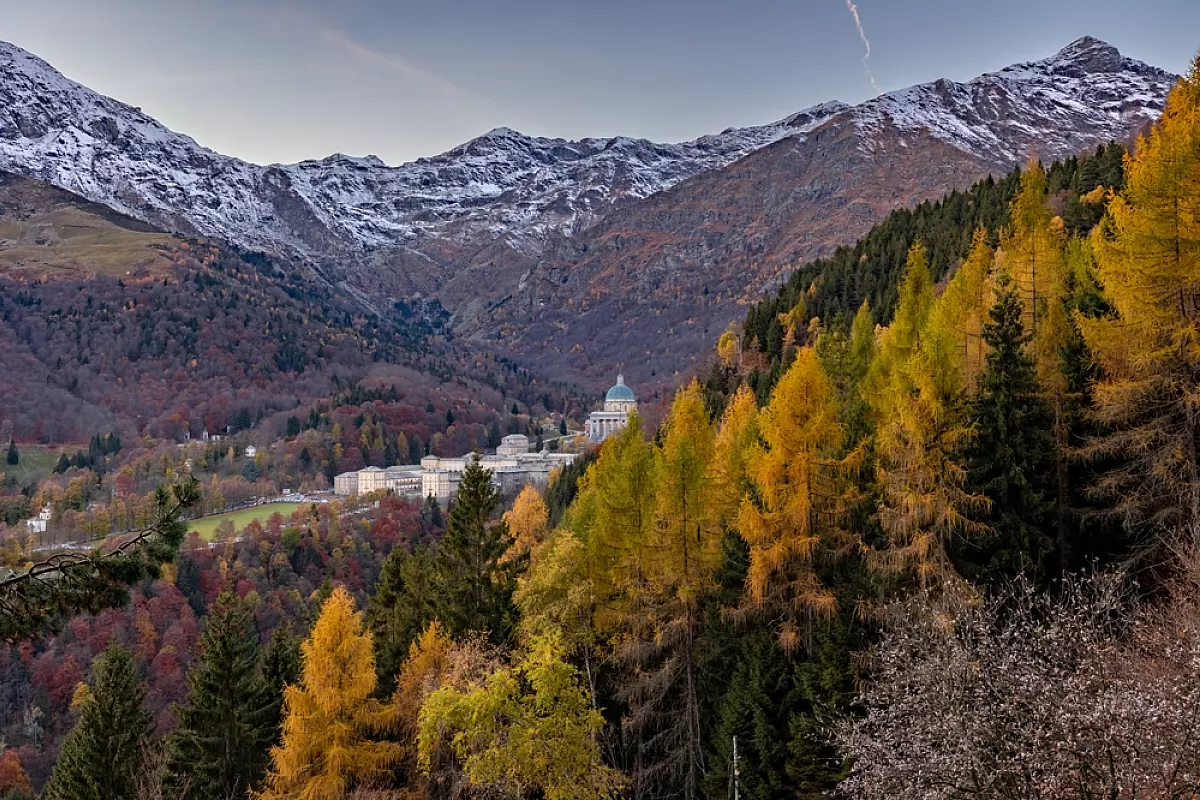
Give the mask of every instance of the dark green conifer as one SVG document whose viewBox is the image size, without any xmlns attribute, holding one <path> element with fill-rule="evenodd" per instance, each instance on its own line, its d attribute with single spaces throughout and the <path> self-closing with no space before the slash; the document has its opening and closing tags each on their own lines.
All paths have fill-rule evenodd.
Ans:
<svg viewBox="0 0 1200 800">
<path fill-rule="evenodd" d="M 139 777 L 146 762 L 147 749 L 150 745 L 150 715 L 142 707 L 144 692 L 135 674 L 131 654 L 122 647 L 111 647 L 95 662 L 90 695 L 83 701 L 77 722 L 64 741 L 52 774 L 41 795 L 44 800 L 133 800 L 137 797 Z"/>
<path fill-rule="evenodd" d="M 501 566 L 500 561 L 511 541 L 504 521 L 492 524 L 491 519 L 501 501 L 500 491 L 491 484 L 492 472 L 483 468 L 477 456 L 462 473 L 455 502 L 448 516 L 446 532 L 436 551 L 433 573 L 436 617 L 454 638 L 471 631 L 487 631 L 497 643 L 507 640 L 513 621 L 512 595 L 515 588 L 516 564 Z"/>
<path fill-rule="evenodd" d="M 1041 393 L 1033 360 L 1024 348 L 1028 339 L 1021 324 L 1023 305 L 1015 286 L 1002 274 L 982 335 L 990 350 L 970 408 L 976 432 L 967 458 L 970 490 L 986 495 L 993 503 L 985 520 L 992 532 L 978 537 L 965 537 L 953 548 L 952 557 L 961 573 L 969 579 L 990 585 L 1022 573 L 1035 582 L 1045 581 L 1054 561 L 1053 514 L 1054 461 L 1053 416 Z"/>
<path fill-rule="evenodd" d="M 189 691 L 186 705 L 175 709 L 181 725 L 172 737 L 170 773 L 175 796 L 187 800 L 233 800 L 244 796 L 261 781 L 268 763 L 270 746 L 274 743 L 278 722 L 278 703 L 264 680 L 258 631 L 246 605 L 227 594 L 222 596 L 210 615 L 197 661 L 188 674 Z"/>
<path fill-rule="evenodd" d="M 6 462 L 8 466 L 15 466 L 19 464 L 19 453 L 14 439 L 9 441 L 9 446 L 7 451 Z"/>
<path fill-rule="evenodd" d="M 275 629 L 263 654 L 262 663 L 262 678 L 270 704 L 269 713 L 272 746 L 280 743 L 283 705 L 283 693 L 286 686 L 299 684 L 302 674 L 301 639 L 283 626 Z"/>
<path fill-rule="evenodd" d="M 410 646 L 435 617 L 433 574 L 433 560 L 429 551 L 421 547 L 412 553 L 399 546 L 385 559 L 375 593 L 370 598 L 366 612 L 366 624 L 373 632 L 379 693 L 383 696 L 390 695 L 401 667 L 408 656 Z"/>
</svg>

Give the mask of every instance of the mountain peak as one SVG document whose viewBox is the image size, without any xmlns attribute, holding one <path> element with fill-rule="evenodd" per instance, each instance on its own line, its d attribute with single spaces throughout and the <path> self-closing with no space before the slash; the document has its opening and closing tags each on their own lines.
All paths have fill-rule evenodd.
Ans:
<svg viewBox="0 0 1200 800">
<path fill-rule="evenodd" d="M 1102 73 L 1119 71 L 1123 67 L 1124 58 L 1116 47 L 1092 36 L 1083 36 L 1064 47 L 1047 61 L 1057 71 L 1065 70 L 1068 74 L 1085 73 Z"/>
</svg>

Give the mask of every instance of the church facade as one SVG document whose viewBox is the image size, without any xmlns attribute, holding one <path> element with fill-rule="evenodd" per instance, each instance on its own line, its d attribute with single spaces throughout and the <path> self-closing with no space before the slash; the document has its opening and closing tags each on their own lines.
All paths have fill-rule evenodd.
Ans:
<svg viewBox="0 0 1200 800">
<path fill-rule="evenodd" d="M 619 374 L 615 385 L 609 389 L 606 395 L 603 410 L 591 412 L 586 423 L 586 431 L 589 442 L 600 443 L 628 425 L 628 414 L 636 409 L 636 397 L 631 388 L 625 384 L 623 374 Z"/>
</svg>

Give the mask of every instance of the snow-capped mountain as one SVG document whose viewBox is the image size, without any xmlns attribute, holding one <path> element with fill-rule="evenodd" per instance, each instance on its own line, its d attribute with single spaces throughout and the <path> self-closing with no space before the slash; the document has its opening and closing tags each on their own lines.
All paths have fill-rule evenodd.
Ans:
<svg viewBox="0 0 1200 800">
<path fill-rule="evenodd" d="M 1034 153 L 1045 160 L 1071 155 L 1091 141 L 1120 140 L 1160 115 L 1167 94 L 1179 76 L 1123 56 L 1115 47 L 1091 37 L 1082 37 L 1047 59 L 1014 65 L 961 84 L 944 79 L 881 95 L 848 111 L 864 134 L 864 147 L 870 149 L 872 135 L 890 126 L 899 132 L 925 131 L 956 148 L 998 165 L 1011 165 Z"/>
<path fill-rule="evenodd" d="M 1016 65 L 962 84 L 942 80 L 879 96 L 839 113 L 803 136 L 786 137 L 757 149 L 735 162 L 616 209 L 575 236 L 552 242 L 536 265 L 521 277 L 517 290 L 480 317 L 460 321 L 461 331 L 498 343 L 527 360 L 560 373 L 590 375 L 598 384 L 621 363 L 634 383 L 664 382 L 696 358 L 728 324 L 744 315 L 743 303 L 754 300 L 797 265 L 860 238 L 891 211 L 962 189 L 989 173 L 1006 172 L 1032 154 L 1048 160 L 1076 154 L 1113 140 L 1127 141 L 1160 114 L 1177 76 L 1122 56 L 1115 47 L 1084 37 L 1048 59 Z"/>
<path fill-rule="evenodd" d="M 842 103 L 826 103 L 770 125 L 730 130 L 681 144 L 660 144 L 624 137 L 573 141 L 530 137 L 501 127 L 441 155 L 392 168 L 375 157 L 356 158 L 338 154 L 297 164 L 261 166 L 218 154 L 165 127 L 136 108 L 101 95 L 64 77 L 46 62 L 12 44 L 0 43 L 0 167 L 36 177 L 164 227 L 226 238 L 243 245 L 321 260 L 332 252 L 412 246 L 427 238 L 443 236 L 461 245 L 509 236 L 516 249 L 533 255 L 549 232 L 571 233 L 625 201 L 645 197 L 699 173 L 719 167 L 781 137 L 807 131 L 846 108 Z"/>
<path fill-rule="evenodd" d="M 672 314 L 704 328 L 736 316 L 735 301 L 760 290 L 798 261 L 858 237 L 890 210 L 961 188 L 990 171 L 1006 170 L 1032 153 L 1049 160 L 1132 135 L 1157 117 L 1177 76 L 1126 57 L 1106 43 L 1085 36 L 1045 60 L 1015 65 L 961 84 L 944 79 L 881 95 L 855 107 L 829 102 L 769 125 L 732 129 L 685 143 L 663 144 L 623 137 L 574 141 L 530 137 L 502 127 L 438 156 L 400 165 L 340 155 L 294 164 L 260 166 L 213 152 L 131 107 L 67 79 L 43 61 L 13 45 L 0 44 L 0 168 L 38 178 L 163 228 L 218 237 L 310 265 L 367 304 L 383 309 L 389 299 L 419 293 L 442 300 L 464 333 L 501 341 L 518 354 L 580 352 L 608 325 L 627 343 L 659 334 L 638 326 L 667 318 L 652 303 L 693 304 Z M 578 321 L 582 302 L 601 315 L 591 324 Z M 716 300 L 699 302 L 691 292 L 717 288 Z M 653 362 L 642 350 L 646 371 L 674 367 Z"/>
</svg>

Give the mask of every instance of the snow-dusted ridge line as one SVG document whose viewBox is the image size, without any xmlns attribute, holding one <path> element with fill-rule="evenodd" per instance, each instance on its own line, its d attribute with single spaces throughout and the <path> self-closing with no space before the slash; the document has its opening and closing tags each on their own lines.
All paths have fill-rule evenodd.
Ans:
<svg viewBox="0 0 1200 800">
<path fill-rule="evenodd" d="M 1013 65 L 963 83 L 940 80 L 884 94 L 855 107 L 851 113 L 869 145 L 870 137 L 888 122 L 901 132 L 924 129 L 951 145 L 996 164 L 1018 163 L 1032 153 L 1050 159 L 1074 152 L 1082 135 L 1094 140 L 1119 139 L 1161 115 L 1166 95 L 1179 76 L 1121 55 L 1115 47 L 1091 37 L 1082 37 L 1047 59 Z"/>
<path fill-rule="evenodd" d="M 1045 60 L 1016 65 L 963 84 L 942 80 L 882 95 L 853 108 L 831 101 L 767 125 L 731 129 L 688 142 L 664 144 L 626 137 L 567 140 L 526 136 L 505 127 L 496 129 L 440 155 L 390 167 L 376 157 L 334 156 L 292 164 L 257 165 L 211 151 L 133 108 L 65 78 L 44 61 L 11 44 L 0 43 L 0 168 L 36 177 L 162 227 L 222 237 L 245 246 L 353 268 L 374 262 L 379 252 L 420 252 L 424 258 L 456 259 L 498 242 L 533 259 L 551 236 L 574 234 L 619 206 L 655 194 L 788 137 L 801 137 L 835 119 L 850 119 L 858 129 L 864 154 L 872 151 L 874 138 L 889 127 L 901 132 L 928 129 L 939 139 L 999 166 L 1022 160 L 1032 150 L 1050 158 L 1077 150 L 1080 142 L 1119 138 L 1156 116 L 1176 76 L 1124 57 L 1108 44 L 1084 37 Z"/>
</svg>

